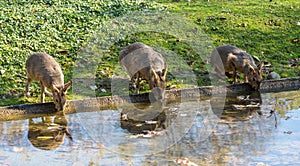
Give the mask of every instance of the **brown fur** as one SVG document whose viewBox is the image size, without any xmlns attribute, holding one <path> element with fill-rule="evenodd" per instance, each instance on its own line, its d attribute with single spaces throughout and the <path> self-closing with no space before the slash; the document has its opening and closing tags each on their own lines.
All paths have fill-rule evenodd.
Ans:
<svg viewBox="0 0 300 166">
<path fill-rule="evenodd" d="M 32 81 L 36 81 L 40 83 L 41 87 L 41 102 L 44 103 L 45 93 L 48 95 L 52 95 L 55 106 L 55 108 L 59 111 L 63 110 L 65 106 L 66 100 L 66 94 L 72 83 L 71 81 L 70 81 L 64 85 L 64 76 L 62 72 L 61 68 L 58 63 L 54 60 L 54 58 L 49 55 L 45 53 L 35 53 L 29 57 L 26 62 L 27 76 L 28 78 L 26 86 L 26 96 L 29 96 L 29 86 Z M 46 91 L 46 87 L 47 88 L 51 89 L 52 94 Z"/>
<path fill-rule="evenodd" d="M 130 76 L 135 89 L 135 94 L 139 94 L 139 85 L 140 79 L 146 80 L 149 84 L 152 92 L 157 100 L 160 100 L 164 98 L 164 93 L 166 86 L 166 79 L 167 67 L 161 54 L 155 51 L 150 47 L 142 43 L 137 42 L 130 45 L 121 50 L 120 55 L 120 62 Z"/>
<path fill-rule="evenodd" d="M 244 82 L 248 82 L 254 89 L 258 89 L 262 80 L 262 74 L 263 60 L 257 67 L 255 64 L 253 59 L 251 55 L 240 49 L 234 46 L 230 45 L 225 45 L 217 47 L 212 53 L 211 58 L 211 63 L 215 71 L 220 74 L 224 74 L 225 72 L 225 75 L 229 76 L 229 72 L 233 71 L 233 77 L 234 81 L 232 82 L 236 83 L 237 75 L 236 71 L 243 73 L 244 75 Z M 224 75 L 221 76 L 224 78 Z"/>
<path fill-rule="evenodd" d="M 29 119 L 28 134 L 27 136 L 30 143 L 35 147 L 39 149 L 46 150 L 54 150 L 56 149 L 63 144 L 65 137 L 69 138 L 69 141 L 73 141 L 72 136 L 68 129 L 67 124 L 67 120 L 65 114 L 61 111 L 62 112 L 58 112 L 53 116 L 44 116 L 40 117 L 41 121 L 42 122 L 35 122 L 32 117 Z M 45 137 L 45 139 L 39 139 L 39 137 Z M 49 125 L 51 125 L 51 129 L 50 130 Z"/>
</svg>

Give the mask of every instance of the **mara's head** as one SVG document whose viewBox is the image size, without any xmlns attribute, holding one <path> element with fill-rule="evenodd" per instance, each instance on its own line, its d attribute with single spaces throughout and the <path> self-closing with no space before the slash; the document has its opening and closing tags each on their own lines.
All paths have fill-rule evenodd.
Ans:
<svg viewBox="0 0 300 166">
<path fill-rule="evenodd" d="M 54 85 L 52 85 L 53 101 L 55 105 L 55 107 L 57 111 L 61 111 L 65 109 L 65 107 L 67 99 L 67 95 L 66 95 L 69 88 L 71 87 L 72 83 L 70 80 L 69 82 L 68 82 L 63 86 L 65 87 L 57 87 Z"/>
<path fill-rule="evenodd" d="M 157 101 L 159 100 L 163 100 L 164 98 L 166 86 L 166 82 L 167 66 L 165 65 L 166 67 L 160 71 L 156 71 L 151 67 L 150 66 L 151 74 L 150 79 L 150 83 L 149 83 L 151 91 Z"/>
<path fill-rule="evenodd" d="M 256 90 L 258 90 L 263 79 L 262 74 L 262 70 L 264 63 L 262 60 L 259 65 L 256 67 L 257 66 L 252 67 L 254 66 L 249 66 L 248 77 L 248 81 L 251 86 Z"/>
</svg>

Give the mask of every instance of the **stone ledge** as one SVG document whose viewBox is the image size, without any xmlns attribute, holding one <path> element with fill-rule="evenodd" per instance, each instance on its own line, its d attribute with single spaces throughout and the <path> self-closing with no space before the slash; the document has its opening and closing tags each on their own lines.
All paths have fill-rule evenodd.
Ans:
<svg viewBox="0 0 300 166">
<path fill-rule="evenodd" d="M 115 109 L 122 104 L 146 102 L 149 102 L 149 94 L 147 93 L 138 95 L 122 96 L 109 96 L 93 98 L 89 98 L 78 100 L 71 100 L 67 102 L 67 106 L 64 112 L 68 114 L 79 112 L 87 112 L 100 110 L 107 109 Z M 242 93 L 254 91 L 253 90 L 250 85 L 246 83 L 238 84 L 222 86 L 206 86 L 194 88 L 186 89 L 172 90 L 166 91 L 166 102 L 172 102 L 180 100 L 203 99 L 201 98 L 207 99 L 212 96 L 221 95 L 225 95 L 229 93 Z M 53 114 L 55 113 L 53 101 L 48 103 L 24 104 L 5 107 L 0 107 L 0 120 L 26 119 L 29 117 L 35 117 L 41 114 Z M 296 90 L 300 89 L 300 77 L 294 77 L 296 78 L 291 78 L 272 80 L 266 80 L 262 82 L 259 92 L 263 93 L 283 91 Z"/>
</svg>

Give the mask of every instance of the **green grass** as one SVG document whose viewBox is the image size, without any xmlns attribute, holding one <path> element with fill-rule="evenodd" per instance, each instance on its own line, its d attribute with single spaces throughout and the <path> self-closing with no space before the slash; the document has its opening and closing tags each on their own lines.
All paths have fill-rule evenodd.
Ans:
<svg viewBox="0 0 300 166">
<path fill-rule="evenodd" d="M 147 10 L 156 8 L 154 4 L 146 0 L 137 1 L 129 0 L 88 0 L 84 1 L 70 0 L 31 0 L 27 1 L 23 0 L 14 0 L 12 1 L 1 1 L 0 4 L 0 40 L 0 96 L 2 99 L 0 105 L 7 105 L 27 102 L 27 100 L 21 97 L 24 92 L 24 88 L 26 81 L 25 60 L 34 52 L 45 52 L 53 56 L 61 65 L 65 76 L 65 80 L 71 79 L 74 63 L 78 58 L 78 52 L 86 43 L 92 35 L 96 33 L 101 23 L 106 20 L 136 11 Z M 31 92 L 35 93 L 39 93 L 39 84 L 31 84 Z M 21 100 L 14 100 L 20 95 Z"/>
<path fill-rule="evenodd" d="M 272 66 L 272 70 L 276 71 L 283 77 L 290 77 L 299 76 L 299 68 L 291 67 L 289 61 L 290 59 L 299 58 L 300 52 L 299 46 L 300 30 L 299 22 L 300 18 L 299 12 L 300 2 L 295 0 L 285 1 L 275 1 L 271 2 L 267 1 L 231 1 L 222 0 L 224 1 L 200 1 L 182 2 L 160 1 L 160 2 L 168 7 L 169 11 L 176 13 L 179 13 L 187 17 L 192 21 L 198 24 L 211 39 L 216 47 L 223 44 L 232 44 L 241 48 L 265 61 Z"/>
<path fill-rule="evenodd" d="M 218 1 L 214 0 L 206 1 L 183 1 L 176 2 L 164 0 L 157 0 L 156 3 L 145 0 L 136 1 L 130 0 L 88 0 L 84 1 L 68 0 L 45 0 L 35 1 L 13 0 L 12 2 L 4 1 L 0 2 L 0 76 L 0 95 L 1 99 L 0 106 L 23 103 L 39 102 L 39 87 L 37 83 L 31 85 L 31 91 L 36 95 L 30 98 L 23 97 L 25 82 L 26 84 L 25 60 L 31 53 L 39 51 L 45 52 L 53 56 L 62 66 L 66 81 L 72 78 L 74 63 L 81 58 L 79 53 L 82 47 L 88 44 L 102 25 L 103 21 L 128 14 L 135 11 L 162 9 L 186 18 L 205 33 L 215 46 L 226 44 L 233 44 L 243 49 L 267 63 L 273 71 L 277 72 L 283 77 L 294 77 L 300 75 L 299 59 L 292 65 L 294 59 L 299 58 L 300 52 L 299 36 L 300 32 L 300 2 L 296 0 L 284 1 L 268 1 L 250 0 L 240 1 L 226 0 Z M 96 96 L 110 95 L 110 79 L 113 75 L 115 69 L 118 65 L 118 53 L 125 46 L 132 42 L 139 41 L 154 46 L 158 46 L 165 50 L 169 50 L 175 53 L 188 63 L 186 67 L 191 68 L 196 75 L 197 80 L 191 80 L 191 84 L 210 85 L 210 80 L 202 75 L 208 73 L 209 67 L 206 62 L 201 60 L 201 55 L 194 50 L 181 37 L 155 32 L 139 32 L 125 37 L 115 43 L 103 55 L 96 70 L 96 85 L 100 88 L 96 90 Z M 170 68 L 174 72 L 168 74 L 168 88 L 175 85 L 177 88 L 188 87 L 181 79 L 174 79 L 176 74 L 175 69 Z M 69 99 L 81 98 L 76 94 L 72 94 Z M 142 90 L 147 91 L 147 84 Z M 104 92 L 100 89 L 108 89 Z"/>
</svg>

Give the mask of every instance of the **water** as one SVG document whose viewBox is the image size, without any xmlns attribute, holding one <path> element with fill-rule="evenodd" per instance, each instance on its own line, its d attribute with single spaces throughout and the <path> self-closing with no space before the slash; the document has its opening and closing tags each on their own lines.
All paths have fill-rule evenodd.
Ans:
<svg viewBox="0 0 300 166">
<path fill-rule="evenodd" d="M 261 94 L 255 93 L 245 95 L 239 94 L 228 96 L 223 106 L 219 99 L 199 101 L 190 101 L 179 103 L 172 103 L 165 105 L 154 105 L 150 106 L 140 105 L 121 107 L 116 110 L 106 110 L 90 112 L 82 112 L 66 115 L 60 114 L 23 120 L 9 121 L 0 121 L 0 165 L 51 165 L 55 164 L 64 165 L 171 165 L 188 160 L 192 163 L 199 165 L 300 165 L 300 91 L 291 91 L 287 92 Z M 157 130 L 149 134 L 148 130 Z"/>
</svg>

